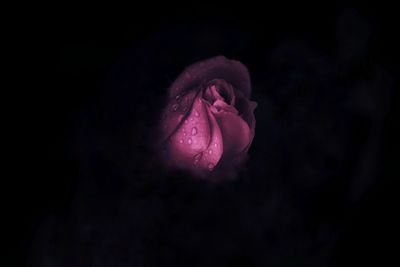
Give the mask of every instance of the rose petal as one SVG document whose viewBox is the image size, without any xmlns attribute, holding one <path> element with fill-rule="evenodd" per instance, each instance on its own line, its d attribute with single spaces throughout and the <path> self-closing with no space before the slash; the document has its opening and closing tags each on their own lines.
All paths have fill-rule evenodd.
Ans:
<svg viewBox="0 0 400 267">
<path fill-rule="evenodd" d="M 229 112 L 218 112 L 213 114 L 214 115 L 220 127 L 222 135 L 224 146 L 224 157 L 233 157 L 236 155 L 244 152 L 251 142 L 252 136 L 251 131 L 248 124 L 239 116 L 233 113 Z"/>
<path fill-rule="evenodd" d="M 227 104 L 224 101 L 218 100 L 214 102 L 213 107 L 218 111 L 224 111 L 229 112 L 234 114 L 238 114 L 238 112 L 236 108 L 232 106 Z"/>
<path fill-rule="evenodd" d="M 224 99 L 219 93 L 215 85 L 210 85 L 212 86 L 209 86 L 204 90 L 203 97 L 206 100 L 211 104 L 218 100 L 224 101 Z"/>
<path fill-rule="evenodd" d="M 230 105 L 234 106 L 235 104 L 235 97 L 234 90 L 230 84 L 223 80 L 219 79 L 216 79 L 211 82 L 209 86 L 204 90 L 203 97 L 205 99 L 212 104 L 216 101 L 220 100 L 225 102 Z"/>
<path fill-rule="evenodd" d="M 210 83 L 214 85 L 217 91 L 217 92 L 227 104 L 232 105 L 232 106 L 235 105 L 235 95 L 234 90 L 231 84 L 230 85 L 227 81 L 220 79 L 215 79 Z"/>
<path fill-rule="evenodd" d="M 201 98 L 197 98 L 194 102 L 190 113 L 185 120 L 166 143 L 168 152 L 168 160 L 171 165 L 178 166 L 183 169 L 189 169 L 196 173 L 202 172 L 206 170 L 213 169 L 218 163 L 222 155 L 223 150 L 222 135 L 217 122 L 213 116 L 210 116 L 208 109 L 204 102 Z"/>
<path fill-rule="evenodd" d="M 251 136 L 249 145 L 246 150 L 247 153 L 255 134 L 255 130 L 256 122 L 254 112 L 257 106 L 257 103 L 253 101 L 248 100 L 240 91 L 236 91 L 236 100 L 237 98 L 236 105 L 235 105 L 238 111 L 239 109 L 241 112 L 240 116 L 242 117 L 244 121 L 246 121 L 249 126 L 251 132 Z"/>
<path fill-rule="evenodd" d="M 186 68 L 184 72 L 179 76 L 169 89 L 169 96 L 174 97 L 202 84 L 213 79 L 224 79 L 234 87 L 242 92 L 245 97 L 249 97 L 251 90 L 250 78 L 248 70 L 243 64 L 238 61 L 226 59 L 223 55 L 210 59 L 198 62 Z"/>
<path fill-rule="evenodd" d="M 192 108 L 192 105 L 194 101 L 195 97 L 199 92 L 194 91 L 190 91 L 185 94 L 179 95 L 169 100 L 168 104 L 164 110 L 162 115 L 162 119 L 160 133 L 160 143 L 164 142 L 178 129 L 188 115 Z"/>
</svg>

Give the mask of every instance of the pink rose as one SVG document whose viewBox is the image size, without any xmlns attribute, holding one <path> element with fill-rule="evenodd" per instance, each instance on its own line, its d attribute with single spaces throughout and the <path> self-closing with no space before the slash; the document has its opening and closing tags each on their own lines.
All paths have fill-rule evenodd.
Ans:
<svg viewBox="0 0 400 267">
<path fill-rule="evenodd" d="M 251 89 L 249 73 L 246 67 L 238 61 L 230 60 L 222 56 L 213 58 L 196 63 L 188 67 L 176 80 L 168 90 L 168 103 L 163 113 L 160 130 L 160 142 L 163 147 L 162 159 L 165 164 L 174 169 L 186 170 L 199 177 L 222 177 L 231 176 L 245 159 L 255 133 L 255 123 L 254 110 L 258 104 L 249 100 Z"/>
</svg>

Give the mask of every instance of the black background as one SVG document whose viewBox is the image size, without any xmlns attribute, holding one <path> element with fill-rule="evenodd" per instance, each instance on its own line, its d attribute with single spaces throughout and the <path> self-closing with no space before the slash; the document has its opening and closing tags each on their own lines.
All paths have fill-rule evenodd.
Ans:
<svg viewBox="0 0 400 267">
<path fill-rule="evenodd" d="M 231 4 L 220 6 L 134 8 L 127 13 L 72 13 L 37 16 L 28 24 L 26 67 L 36 85 L 25 89 L 24 133 L 28 133 L 23 142 L 30 175 L 21 176 L 20 205 L 16 209 L 23 216 L 22 238 L 18 248 L 27 256 L 18 259 L 31 266 L 339 266 L 354 264 L 393 262 L 394 256 L 395 172 L 395 133 L 398 66 L 395 55 L 397 47 L 393 37 L 395 13 L 390 7 L 350 6 L 259 8 Z M 166 89 L 185 67 L 197 61 L 218 55 L 238 60 L 249 68 L 253 87 L 252 100 L 258 101 L 256 135 L 249 153 L 250 159 L 236 181 L 216 184 L 195 180 L 186 173 L 165 173 L 159 166 L 149 148 L 153 140 L 152 134 L 165 100 Z"/>
</svg>

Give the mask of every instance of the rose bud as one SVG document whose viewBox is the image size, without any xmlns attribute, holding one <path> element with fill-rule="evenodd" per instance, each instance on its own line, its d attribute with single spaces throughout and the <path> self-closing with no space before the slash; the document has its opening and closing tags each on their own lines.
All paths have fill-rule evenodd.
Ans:
<svg viewBox="0 0 400 267">
<path fill-rule="evenodd" d="M 228 59 L 222 56 L 213 58 L 196 63 L 190 66 L 179 76 L 168 90 L 168 104 L 163 112 L 160 130 L 159 143 L 163 148 L 161 157 L 163 163 L 171 169 L 186 170 L 199 177 L 217 179 L 222 179 L 234 176 L 237 169 L 244 161 L 255 134 L 255 123 L 254 110 L 258 104 L 249 100 L 251 89 L 249 73 L 246 67 L 240 62 Z"/>
</svg>

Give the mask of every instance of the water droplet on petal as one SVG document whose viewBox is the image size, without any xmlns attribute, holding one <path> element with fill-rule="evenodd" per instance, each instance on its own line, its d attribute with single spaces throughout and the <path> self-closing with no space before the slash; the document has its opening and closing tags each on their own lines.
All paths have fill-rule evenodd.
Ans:
<svg viewBox="0 0 400 267">
<path fill-rule="evenodd" d="M 190 137 L 187 142 L 189 143 L 187 144 L 192 144 L 192 139 Z"/>
<path fill-rule="evenodd" d="M 214 143 L 214 147 L 217 147 L 219 145 L 216 143 Z"/>
<path fill-rule="evenodd" d="M 192 135 L 196 135 L 197 133 L 197 128 L 195 127 L 193 127 L 191 133 Z"/>
<path fill-rule="evenodd" d="M 198 163 L 202 156 L 202 153 L 198 153 L 200 154 L 195 155 L 194 160 L 194 164 L 196 165 Z"/>
<path fill-rule="evenodd" d="M 199 112 L 196 110 L 194 114 L 195 114 L 196 117 L 199 117 Z"/>
<path fill-rule="evenodd" d="M 183 139 L 180 139 L 179 142 L 180 143 L 182 144 L 184 142 Z"/>
<path fill-rule="evenodd" d="M 188 120 L 185 120 L 185 124 L 189 123 L 188 122 Z"/>
<path fill-rule="evenodd" d="M 184 106 L 182 110 L 185 111 L 187 110 L 187 106 Z"/>
<path fill-rule="evenodd" d="M 175 98 L 177 101 L 180 101 L 181 97 L 182 96 L 178 94 Z"/>
<path fill-rule="evenodd" d="M 209 163 L 208 166 L 208 170 L 211 171 L 213 170 L 215 165 L 213 163 Z"/>
<path fill-rule="evenodd" d="M 195 119 L 192 117 L 191 116 L 190 121 L 193 121 Z"/>
<path fill-rule="evenodd" d="M 178 104 L 174 104 L 172 107 L 173 111 L 176 111 L 179 107 L 179 105 Z"/>
<path fill-rule="evenodd" d="M 208 151 L 208 154 L 212 154 L 212 150 L 210 148 Z"/>
</svg>

